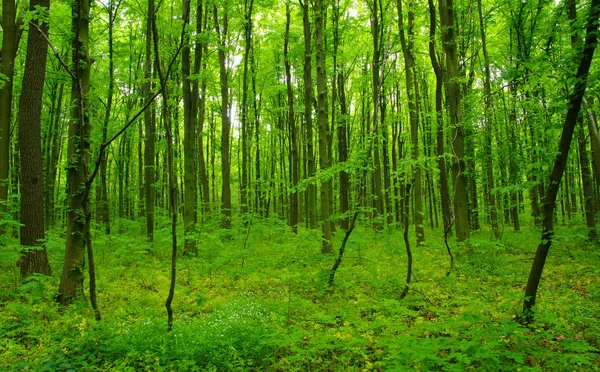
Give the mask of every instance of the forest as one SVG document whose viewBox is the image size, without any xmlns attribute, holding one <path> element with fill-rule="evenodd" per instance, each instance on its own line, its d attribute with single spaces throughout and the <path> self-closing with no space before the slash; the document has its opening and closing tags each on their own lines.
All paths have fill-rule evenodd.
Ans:
<svg viewBox="0 0 600 372">
<path fill-rule="evenodd" d="M 596 223 L 600 209 L 600 57 L 596 52 L 600 14 L 600 0 L 95 0 L 2 0 L 0 68 L 0 371 L 582 371 L 600 370 L 600 247 Z"/>
</svg>

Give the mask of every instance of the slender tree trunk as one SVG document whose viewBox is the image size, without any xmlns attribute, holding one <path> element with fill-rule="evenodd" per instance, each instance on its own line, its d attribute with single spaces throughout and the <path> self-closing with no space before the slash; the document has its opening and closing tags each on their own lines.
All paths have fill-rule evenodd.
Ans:
<svg viewBox="0 0 600 372">
<path fill-rule="evenodd" d="M 243 70 L 242 83 L 242 95 L 241 136 L 242 158 L 240 164 L 241 168 L 240 191 L 240 201 L 242 213 L 248 212 L 248 198 L 247 194 L 248 182 L 248 165 L 249 161 L 248 146 L 249 112 L 248 107 L 248 76 L 250 53 L 251 51 L 253 23 L 252 14 L 253 10 L 254 0 L 245 0 L 244 45 Z"/>
<path fill-rule="evenodd" d="M 414 163 L 412 172 L 414 177 L 414 220 L 418 246 L 425 241 L 424 228 L 423 224 L 422 187 L 421 166 L 419 163 L 419 143 L 418 132 L 419 124 L 418 120 L 419 116 L 417 101 L 418 99 L 415 78 L 414 37 L 414 9 L 415 5 L 413 0 L 409 2 L 407 32 L 406 36 L 404 29 L 402 0 L 397 0 L 398 18 L 398 24 L 405 65 L 406 87 L 407 92 L 410 123 L 411 149 L 411 157 Z"/>
<path fill-rule="evenodd" d="M 428 0 L 430 18 L 429 55 L 436 79 L 435 96 L 435 107 L 437 128 L 436 133 L 436 144 L 437 164 L 439 172 L 441 206 L 442 210 L 442 215 L 445 233 L 451 232 L 452 218 L 450 207 L 450 200 L 448 188 L 447 170 L 444 155 L 444 128 L 442 95 L 443 81 L 443 72 L 437 56 L 436 45 L 436 10 L 433 0 Z"/>
<path fill-rule="evenodd" d="M 313 90 L 312 73 L 311 28 L 309 13 L 309 1 L 305 0 L 301 3 L 303 10 L 304 53 L 304 104 L 305 108 L 304 117 L 304 122 L 306 130 L 307 154 L 306 156 L 308 176 L 314 178 L 316 169 L 313 144 L 312 111 Z M 316 186 L 313 181 L 308 185 L 307 192 L 307 204 L 309 224 L 309 229 L 317 229 L 317 224 L 316 203 L 317 199 Z"/>
<path fill-rule="evenodd" d="M 198 250 L 195 235 L 196 231 L 197 211 L 196 166 L 196 159 L 197 155 L 196 146 L 196 125 L 197 105 L 198 97 L 196 88 L 196 95 L 192 95 L 192 87 L 190 79 L 191 65 L 189 33 L 185 33 L 186 41 L 182 50 L 182 69 L 183 91 L 184 129 L 184 210 L 183 216 L 184 222 L 184 255 L 190 256 L 197 254 Z M 189 20 L 186 16 L 190 11 L 190 1 L 184 1 L 182 10 L 184 19 Z M 201 18 L 203 14 L 196 15 Z"/>
<path fill-rule="evenodd" d="M 50 274 L 51 270 L 44 242 L 45 235 L 44 214 L 44 200 L 41 196 L 44 192 L 43 162 L 41 136 L 41 119 L 42 103 L 47 57 L 47 44 L 43 35 L 48 35 L 48 23 L 39 24 L 34 20 L 28 34 L 27 47 L 27 54 L 20 98 L 18 119 L 19 123 L 19 149 L 21 162 L 20 173 L 20 198 L 21 216 L 20 243 L 23 248 L 19 262 L 21 276 L 25 277 L 33 273 Z M 30 0 L 30 12 L 39 7 L 49 9 L 50 0 Z"/>
<path fill-rule="evenodd" d="M 345 163 L 348 159 L 348 116 L 349 116 L 346 96 L 345 77 L 343 71 L 338 71 L 338 95 L 340 102 L 340 116 L 338 119 L 338 125 L 337 129 L 338 133 L 338 159 L 339 163 Z M 349 197 L 350 193 L 349 178 L 349 173 L 342 169 L 340 172 L 340 213 L 345 214 L 349 212 Z M 349 228 L 349 216 L 345 216 L 341 221 L 341 227 L 346 230 Z"/>
<path fill-rule="evenodd" d="M 381 54 L 382 44 L 382 28 L 380 24 L 382 15 L 381 2 L 377 0 L 374 0 L 370 7 L 371 12 L 370 16 L 371 32 L 373 44 L 373 50 L 371 70 L 372 74 L 373 116 L 373 127 L 379 131 L 379 117 L 381 90 L 380 85 Z M 373 159 L 374 163 L 373 182 L 374 206 L 376 212 L 378 216 L 383 217 L 384 211 L 384 197 L 381 182 L 381 167 L 379 147 L 378 132 L 374 132 L 374 138 Z"/>
<path fill-rule="evenodd" d="M 218 48 L 219 68 L 221 99 L 221 117 L 222 123 L 221 144 L 222 199 L 221 211 L 222 217 L 221 227 L 229 229 L 231 226 L 231 199 L 230 176 L 230 133 L 231 125 L 229 115 L 229 91 L 225 50 L 228 32 L 228 20 L 227 9 L 225 9 L 222 21 L 222 30 L 219 24 L 217 5 L 214 5 L 214 20 L 218 38 Z"/>
<path fill-rule="evenodd" d="M 64 83 L 60 83 L 58 90 L 58 96 L 54 116 L 52 131 L 53 131 L 52 140 L 49 146 L 49 153 L 47 161 L 48 166 L 45 178 L 45 192 L 47 196 L 45 200 L 46 217 L 45 218 L 46 226 L 49 227 L 53 226 L 55 213 L 55 187 L 57 172 L 57 167 L 61 150 L 63 127 L 61 122 L 62 120 L 62 105 L 64 90 Z"/>
<path fill-rule="evenodd" d="M 144 112 L 144 126 L 145 130 L 144 149 L 144 167 L 145 173 L 144 178 L 145 192 L 146 230 L 147 239 L 152 243 L 154 235 L 154 229 L 156 194 L 155 180 L 156 178 L 155 163 L 156 155 L 155 151 L 156 133 L 154 114 L 154 109 L 149 109 Z M 151 94 L 152 60 L 152 19 L 154 12 L 154 0 L 149 0 L 148 3 L 145 38 L 144 82 L 142 88 L 145 104 L 150 103 Z"/>
<path fill-rule="evenodd" d="M 170 65 L 165 73 L 163 72 L 159 52 L 159 48 L 158 33 L 156 23 L 156 12 L 148 13 L 152 18 L 152 31 L 154 46 L 155 63 L 161 87 L 161 91 L 163 99 L 162 110 L 167 146 L 167 167 L 168 179 L 169 211 L 171 223 L 172 248 L 171 251 L 171 274 L 169 292 L 165 304 L 168 317 L 168 331 L 172 331 L 173 319 L 172 300 L 173 302 L 176 281 L 177 261 L 177 219 L 178 215 L 176 193 L 176 183 L 174 167 L 173 135 L 171 123 L 168 83 L 168 75 L 170 71 Z M 189 11 L 190 7 L 189 0 L 186 0 L 183 8 L 187 10 L 183 12 L 183 21 L 184 25 L 189 23 Z M 182 47 L 184 44 L 185 27 L 182 31 Z M 152 2 L 155 0 L 148 0 Z"/>
<path fill-rule="evenodd" d="M 291 11 L 289 1 L 286 5 L 286 28 L 284 42 L 284 53 L 288 106 L 288 124 L 291 139 L 290 144 L 290 155 L 291 183 L 294 188 L 298 185 L 299 179 L 299 165 L 297 132 L 294 111 L 294 96 L 292 87 L 291 66 L 289 59 L 289 39 L 290 17 Z M 297 227 L 299 219 L 299 195 L 297 190 L 293 190 L 291 194 L 290 224 L 294 233 L 297 233 Z"/>
<path fill-rule="evenodd" d="M 597 44 L 598 20 L 600 16 L 600 0 L 592 0 L 588 16 L 585 42 L 581 58 L 575 77 L 574 89 L 570 95 L 568 109 L 560 139 L 557 156 L 555 160 L 545 196 L 543 214 L 543 231 L 541 241 L 537 249 L 527 283 L 523 308 L 523 321 L 531 322 L 533 318 L 533 312 L 536 301 L 537 292 L 545 263 L 554 235 L 554 213 L 558 191 L 566 165 L 574 131 L 587 84 L 587 77 Z"/>
</svg>

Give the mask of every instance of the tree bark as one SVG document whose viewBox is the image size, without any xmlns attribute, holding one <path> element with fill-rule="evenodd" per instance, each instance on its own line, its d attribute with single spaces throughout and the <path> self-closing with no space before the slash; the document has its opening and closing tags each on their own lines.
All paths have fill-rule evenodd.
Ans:
<svg viewBox="0 0 600 372">
<path fill-rule="evenodd" d="M 319 131 L 319 155 L 320 167 L 321 173 L 325 171 L 331 166 L 330 155 L 328 151 L 327 116 L 327 95 L 325 63 L 325 47 L 323 43 L 323 19 L 326 6 L 322 0 L 316 0 L 314 4 L 315 20 L 315 46 L 317 57 L 317 72 L 316 77 L 318 94 L 317 99 L 318 103 L 317 120 Z M 322 181 L 320 189 L 320 202 L 321 212 L 320 219 L 323 238 L 322 253 L 329 253 L 333 251 L 332 234 L 330 215 L 330 201 L 331 193 L 329 181 Z"/>
<path fill-rule="evenodd" d="M 290 18 L 290 5 L 288 1 L 286 4 L 286 28 L 284 42 L 284 54 L 287 92 L 288 106 L 288 125 L 290 133 L 290 152 L 291 184 L 294 189 L 291 194 L 290 224 L 294 233 L 297 233 L 297 227 L 299 219 L 299 198 L 298 191 L 294 188 L 298 185 L 299 179 L 299 165 L 297 132 L 294 111 L 294 96 L 292 87 L 291 68 L 289 57 L 289 40 Z"/>
<path fill-rule="evenodd" d="M 77 295 L 77 291 L 82 289 L 83 282 L 86 242 L 86 233 L 84 202 L 84 194 L 89 152 L 89 135 L 90 127 L 88 111 L 89 101 L 90 74 L 92 61 L 89 56 L 89 22 L 90 0 L 76 0 L 72 6 L 72 24 L 74 36 L 72 43 L 72 55 L 75 75 L 72 80 L 71 95 L 71 110 L 69 126 L 67 182 L 67 227 L 66 250 L 58 296 L 57 300 L 64 305 L 69 304 Z"/>
<path fill-rule="evenodd" d="M 411 157 L 414 163 L 412 169 L 414 180 L 413 194 L 414 196 L 414 220 L 418 246 L 425 241 L 424 228 L 423 224 L 422 187 L 421 166 L 419 163 L 419 143 L 418 132 L 419 124 L 418 120 L 419 116 L 417 101 L 417 96 L 418 92 L 416 88 L 415 73 L 414 42 L 414 1 L 410 0 L 408 12 L 408 28 L 406 36 L 404 29 L 402 0 L 397 0 L 398 20 L 398 24 L 405 65 L 406 87 L 407 92 L 410 123 L 411 151 Z"/>
<path fill-rule="evenodd" d="M 304 121 L 306 133 L 307 156 L 306 158 L 308 177 L 314 177 L 316 172 L 313 142 L 312 102 L 313 98 L 312 65 L 311 36 L 311 27 L 309 13 L 309 0 L 304 0 L 301 4 L 303 11 L 304 52 L 304 104 L 305 108 L 304 115 Z M 310 182 L 307 188 L 307 203 L 309 226 L 310 229 L 317 229 L 317 224 L 316 204 L 317 198 L 316 186 L 314 182 Z"/>
<path fill-rule="evenodd" d="M 0 91 L 0 221 L 8 209 L 8 190 L 10 181 L 9 177 L 10 141 L 10 131 L 12 108 L 14 67 L 14 62 L 20 38 L 19 26 L 16 21 L 16 4 L 14 0 L 2 0 L 2 29 L 3 33 L 0 66 L 0 72 L 8 79 Z M 0 225 L 0 233 L 4 231 L 4 227 Z"/>
<path fill-rule="evenodd" d="M 145 201 L 146 223 L 146 234 L 148 241 L 152 242 L 154 235 L 154 229 L 156 194 L 155 180 L 156 178 L 155 161 L 156 155 L 155 151 L 156 133 L 154 114 L 154 110 L 147 109 L 144 113 L 144 126 L 145 130 L 144 147 L 144 169 Z M 154 0 L 148 1 L 145 37 L 144 82 L 142 88 L 145 104 L 149 104 L 151 97 L 152 57 L 152 19 L 154 12 Z"/>
<path fill-rule="evenodd" d="M 189 33 L 185 33 L 186 41 L 182 50 L 182 69 L 183 91 L 184 129 L 184 137 L 183 141 L 184 149 L 184 210 L 183 214 L 184 224 L 184 255 L 189 256 L 196 255 L 198 251 L 195 235 L 196 231 L 197 196 L 196 179 L 196 159 L 197 155 L 196 146 L 196 114 L 197 116 L 196 104 L 198 100 L 197 95 L 192 96 L 192 88 L 190 79 L 191 65 Z M 184 1 L 182 10 L 184 19 L 189 23 L 189 18 L 185 15 L 190 13 L 190 1 Z M 201 18 L 201 13 L 197 16 Z"/>
<path fill-rule="evenodd" d="M 433 0 L 428 0 L 430 19 L 429 52 L 431 63 L 436 77 L 435 98 L 435 107 L 437 128 L 436 133 L 436 142 L 437 164 L 439 172 L 440 194 L 443 221 L 445 234 L 450 232 L 452 224 L 452 216 L 450 208 L 450 200 L 448 188 L 447 170 L 444 155 L 444 127 L 442 95 L 443 81 L 443 72 L 437 56 L 436 45 L 436 10 Z"/>
<path fill-rule="evenodd" d="M 225 9 L 222 21 L 222 31 L 219 22 L 217 5 L 214 5 L 214 20 L 218 38 L 219 77 L 220 79 L 221 105 L 221 121 L 222 125 L 221 140 L 221 149 L 222 197 L 221 213 L 222 217 L 221 226 L 227 229 L 231 227 L 231 199 L 230 176 L 230 133 L 231 125 L 229 115 L 229 92 L 225 50 L 228 31 L 228 20 L 227 9 Z"/>
<path fill-rule="evenodd" d="M 45 236 L 44 213 L 44 200 L 41 196 L 44 192 L 43 162 L 41 136 L 41 119 L 42 103 L 47 57 L 47 46 L 44 36 L 48 34 L 48 23 L 33 20 L 28 34 L 27 51 L 19 107 L 18 121 L 19 127 L 19 149 L 21 162 L 20 173 L 20 206 L 21 214 L 20 243 L 22 247 L 19 263 L 21 276 L 25 277 L 33 273 L 52 274 L 44 242 Z M 50 0 L 30 0 L 30 12 L 40 7 L 49 10 Z M 32 25 L 39 25 L 39 30 Z"/>
<path fill-rule="evenodd" d="M 459 75 L 459 64 L 457 52 L 457 36 L 454 13 L 453 0 L 440 0 L 439 5 L 440 19 L 443 32 L 442 38 L 443 42 L 446 62 L 446 73 L 447 98 L 449 109 L 450 121 L 453 127 L 453 136 L 451 142 L 454 157 L 454 161 L 452 167 L 452 173 L 454 180 L 454 191 L 452 199 L 454 206 L 454 216 L 457 241 L 461 242 L 470 238 L 466 180 L 464 173 L 465 168 L 464 155 L 464 133 L 463 124 Z"/>
</svg>

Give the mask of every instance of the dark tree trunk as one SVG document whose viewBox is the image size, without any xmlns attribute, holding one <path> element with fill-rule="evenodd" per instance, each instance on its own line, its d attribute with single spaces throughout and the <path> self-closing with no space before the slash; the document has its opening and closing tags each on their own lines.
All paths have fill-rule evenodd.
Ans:
<svg viewBox="0 0 600 372">
<path fill-rule="evenodd" d="M 44 194 L 42 146 L 41 139 L 41 125 L 42 97 L 45 77 L 48 47 L 45 38 L 48 33 L 48 23 L 43 23 L 39 26 L 37 21 L 33 21 L 28 34 L 27 53 L 22 85 L 22 91 L 19 102 L 19 146 L 21 163 L 20 172 L 20 204 L 21 216 L 20 243 L 23 248 L 19 262 L 21 276 L 25 277 L 33 273 L 50 274 L 51 270 L 44 244 L 45 233 L 44 216 L 44 199 L 40 196 Z M 50 0 L 30 0 L 30 11 L 34 11 L 38 7 L 50 8 Z"/>
<path fill-rule="evenodd" d="M 221 101 L 221 118 L 222 122 L 221 141 L 221 150 L 222 198 L 221 213 L 222 217 L 221 226 L 225 228 L 231 228 L 231 199 L 230 176 L 230 133 L 231 125 L 229 115 L 229 92 L 225 50 L 228 32 L 228 19 L 227 10 L 225 8 L 222 23 L 222 30 L 219 24 L 218 13 L 218 8 L 214 4 L 214 20 L 217 33 L 219 46 L 218 51 Z"/>
<path fill-rule="evenodd" d="M 154 109 L 149 109 L 144 112 L 144 126 L 145 130 L 144 149 L 144 167 L 145 173 L 144 177 L 145 191 L 146 232 L 148 240 L 152 243 L 154 235 L 154 229 L 156 194 L 155 181 L 156 177 L 155 164 L 156 155 L 155 151 L 156 133 L 154 114 Z M 142 88 L 145 105 L 150 102 L 151 95 L 150 91 L 151 87 L 152 67 L 152 16 L 154 12 L 154 1 L 150 0 L 148 3 L 145 37 L 144 83 Z"/>
<path fill-rule="evenodd" d="M 533 318 L 533 312 L 536 301 L 537 292 L 546 260 L 554 234 L 554 213 L 558 191 L 566 165 L 573 135 L 586 87 L 588 74 L 593 58 L 597 42 L 598 20 L 600 16 L 600 0 L 592 0 L 588 16 L 585 42 L 580 62 L 576 73 L 574 87 L 569 99 L 568 110 L 566 115 L 555 160 L 545 196 L 543 212 L 543 231 L 540 244 L 537 249 L 527 283 L 523 308 L 523 321 L 531 322 Z"/>
<path fill-rule="evenodd" d="M 7 79 L 3 87 L 0 91 L 0 220 L 3 219 L 3 215 L 8 211 L 7 207 L 9 182 L 9 170 L 10 148 L 11 144 L 10 137 L 10 131 L 12 111 L 13 88 L 14 62 L 19 43 L 20 35 L 19 26 L 16 21 L 16 11 L 17 7 L 14 0 L 2 0 L 2 33 L 3 31 L 0 65 L 0 71 Z M 0 234 L 5 230 L 4 226 L 0 225 Z"/>
</svg>

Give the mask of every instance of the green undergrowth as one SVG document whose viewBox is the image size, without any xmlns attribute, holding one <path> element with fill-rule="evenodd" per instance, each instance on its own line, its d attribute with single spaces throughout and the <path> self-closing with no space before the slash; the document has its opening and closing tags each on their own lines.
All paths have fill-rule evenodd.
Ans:
<svg viewBox="0 0 600 372">
<path fill-rule="evenodd" d="M 98 297 L 104 320 L 96 322 L 84 297 L 65 309 L 54 303 L 64 251 L 64 237 L 57 231 L 50 232 L 47 244 L 54 276 L 34 276 L 21 283 L 14 263 L 18 257 L 16 244 L 4 237 L 0 253 L 0 370 L 17 371 L 227 371 L 262 370 L 273 371 L 412 370 L 469 371 L 585 371 L 600 370 L 600 322 L 599 247 L 586 242 L 584 229 L 562 227 L 550 251 L 538 297 L 537 319 L 529 329 L 514 322 L 522 304 L 524 287 L 540 233 L 532 228 L 517 232 L 506 229 L 500 242 L 491 241 L 489 230 L 475 233 L 467 246 L 452 245 L 456 265 L 448 277 L 449 259 L 439 230 L 427 230 L 427 243 L 414 249 L 414 276 L 407 298 L 400 300 L 406 269 L 406 255 L 401 232 L 392 228 L 379 231 L 359 229 L 352 235 L 332 291 L 325 284 L 334 256 L 320 254 L 319 233 L 301 229 L 296 237 L 278 220 L 244 226 L 240 223 L 227 232 L 206 224 L 198 234 L 198 256 L 179 258 L 174 306 L 175 318 L 172 332 L 167 332 L 164 304 L 169 284 L 170 256 L 169 227 L 158 228 L 153 245 L 146 242 L 138 222 L 117 222 L 112 236 L 104 236 L 101 229 L 93 232 L 98 274 Z M 335 249 L 339 247 L 342 231 L 336 232 Z"/>
</svg>

